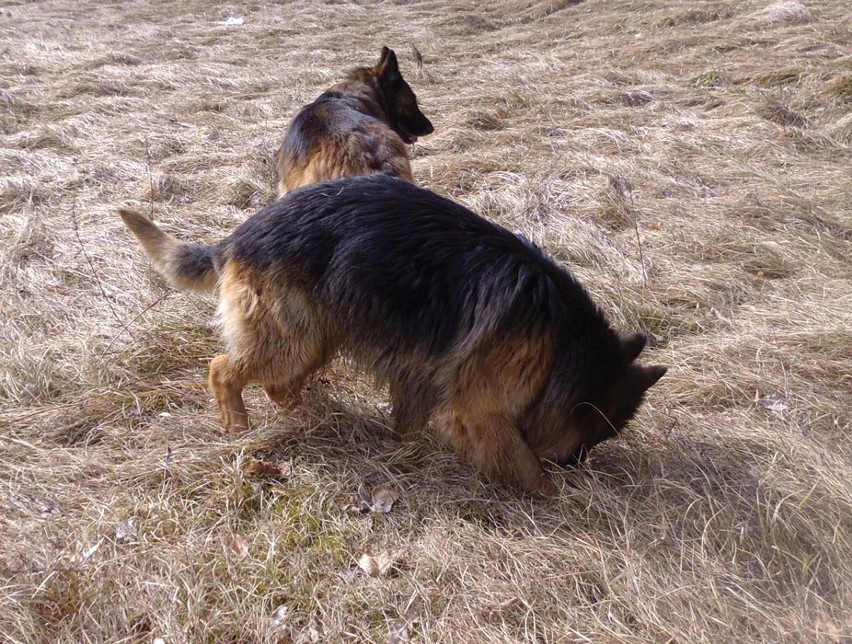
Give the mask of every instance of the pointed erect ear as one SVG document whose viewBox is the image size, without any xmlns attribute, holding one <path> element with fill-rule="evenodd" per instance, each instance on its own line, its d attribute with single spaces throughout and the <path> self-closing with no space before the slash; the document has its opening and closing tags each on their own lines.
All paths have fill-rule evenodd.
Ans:
<svg viewBox="0 0 852 644">
<path fill-rule="evenodd" d="M 397 57 L 393 50 L 383 46 L 381 54 L 380 60 L 376 67 L 376 71 L 384 81 L 391 82 L 400 79 L 401 75 L 399 71 Z"/>
<path fill-rule="evenodd" d="M 652 386 L 667 372 L 668 368 L 661 365 L 655 365 L 651 366 L 638 367 L 637 381 L 642 391 L 646 390 Z"/>
<path fill-rule="evenodd" d="M 633 363 L 645 346 L 647 338 L 643 333 L 635 333 L 627 335 L 622 335 L 621 340 L 622 346 L 625 352 L 626 358 L 628 363 Z"/>
</svg>

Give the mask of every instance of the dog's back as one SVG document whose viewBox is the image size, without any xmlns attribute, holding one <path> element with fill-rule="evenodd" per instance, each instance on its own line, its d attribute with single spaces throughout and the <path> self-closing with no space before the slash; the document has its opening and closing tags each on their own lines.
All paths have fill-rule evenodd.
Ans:
<svg viewBox="0 0 852 644">
<path fill-rule="evenodd" d="M 439 356 L 460 339 L 506 325 L 518 328 L 556 322 L 551 306 L 560 299 L 560 291 L 574 290 L 574 305 L 599 323 L 603 320 L 581 286 L 530 243 L 445 198 L 402 181 L 379 175 L 351 181 L 340 181 L 299 189 L 240 226 L 227 241 L 226 258 L 288 284 L 298 282 L 310 290 L 332 319 L 340 321 L 339 333 L 356 336 L 360 345 L 375 345 L 383 351 L 389 332 L 405 350 L 425 352 L 426 356 Z"/>
<path fill-rule="evenodd" d="M 345 79 L 325 92 L 312 103 L 302 108 L 293 121 L 278 152 L 279 182 L 279 196 L 295 188 L 324 180 L 375 173 L 383 173 L 412 181 L 411 169 L 406 145 L 433 131 L 432 123 L 419 111 L 415 94 L 401 76 L 394 51 L 384 48 L 379 63 L 373 67 L 361 67 L 350 71 Z"/>
</svg>

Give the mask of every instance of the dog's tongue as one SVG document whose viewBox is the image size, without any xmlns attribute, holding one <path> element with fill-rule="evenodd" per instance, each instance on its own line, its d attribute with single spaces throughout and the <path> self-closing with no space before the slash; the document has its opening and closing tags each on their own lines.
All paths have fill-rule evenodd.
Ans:
<svg viewBox="0 0 852 644">
<path fill-rule="evenodd" d="M 413 135 L 409 135 L 408 138 L 408 142 L 409 144 L 413 144 L 418 141 L 418 137 Z"/>
</svg>

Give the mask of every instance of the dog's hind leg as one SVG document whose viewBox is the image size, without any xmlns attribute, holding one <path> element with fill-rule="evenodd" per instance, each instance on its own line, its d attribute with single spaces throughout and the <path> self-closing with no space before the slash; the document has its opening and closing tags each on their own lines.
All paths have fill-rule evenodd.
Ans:
<svg viewBox="0 0 852 644">
<path fill-rule="evenodd" d="M 304 383 L 310 375 L 328 363 L 336 352 L 336 346 L 322 320 L 322 316 L 303 293 L 294 289 L 280 296 L 272 307 L 272 312 L 266 333 L 269 340 L 258 354 L 257 360 L 261 366 L 257 376 L 270 400 L 279 406 L 288 407 L 298 404 Z"/>
<path fill-rule="evenodd" d="M 248 429 L 248 417 L 242 396 L 242 391 L 249 380 L 242 369 L 230 359 L 228 355 L 223 354 L 217 356 L 211 361 L 208 380 L 209 386 L 218 405 L 222 421 L 229 433 L 234 435 L 242 433 Z"/>
<path fill-rule="evenodd" d="M 296 402 L 304 380 L 333 356 L 334 350 L 320 316 L 306 293 L 289 287 L 256 270 L 233 262 L 227 266 L 220 281 L 220 298 L 217 320 L 229 354 L 216 357 L 211 365 L 209 382 L 220 409 L 223 421 L 231 434 L 245 431 L 249 425 L 240 391 L 249 383 L 261 383 L 272 402 L 288 406 Z"/>
<path fill-rule="evenodd" d="M 267 334 L 266 341 L 252 347 L 252 353 L 241 353 L 239 361 L 228 355 L 218 355 L 210 364 L 209 385 L 218 404 L 223 422 L 228 432 L 235 435 L 246 431 L 249 427 L 247 412 L 241 394 L 243 388 L 250 382 L 258 382 L 262 384 L 267 395 L 272 403 L 289 408 L 298 402 L 302 386 L 307 377 L 327 361 L 327 357 L 322 348 L 305 342 L 305 338 L 291 334 L 273 343 Z M 268 351 L 272 347 L 288 346 L 292 349 L 279 354 Z"/>
</svg>

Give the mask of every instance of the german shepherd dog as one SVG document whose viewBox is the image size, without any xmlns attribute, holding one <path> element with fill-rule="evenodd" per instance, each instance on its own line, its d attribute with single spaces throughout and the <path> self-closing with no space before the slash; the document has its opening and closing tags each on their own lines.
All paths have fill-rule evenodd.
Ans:
<svg viewBox="0 0 852 644">
<path fill-rule="evenodd" d="M 413 180 L 406 144 L 413 144 L 418 138 L 434 132 L 433 124 L 419 110 L 415 94 L 400 73 L 396 53 L 384 46 L 379 62 L 374 67 L 361 67 L 351 70 L 343 81 L 331 87 L 313 102 L 301 109 L 291 124 L 277 155 L 279 174 L 279 197 L 298 187 L 329 179 L 380 173 Z"/>
<path fill-rule="evenodd" d="M 182 243 L 166 235 L 143 214 L 123 209 L 119 213 L 158 269 L 172 283 L 182 289 L 219 290 L 217 320 L 228 352 L 212 359 L 208 380 L 227 430 L 236 435 L 249 427 L 241 391 L 249 382 L 260 382 L 271 400 L 285 406 L 296 402 L 303 382 L 341 351 L 389 385 L 396 431 L 401 437 L 423 430 L 431 417 L 437 430 L 487 476 L 545 496 L 557 490 L 540 463 L 543 458 L 564 465 L 581 460 L 592 446 L 615 435 L 637 411 L 646 390 L 667 371 L 663 366 L 640 366 L 635 360 L 646 343 L 643 334 L 618 335 L 577 280 L 531 243 L 453 202 L 403 180 L 378 174 L 324 182 L 297 190 L 248 219 L 223 241 L 211 246 Z"/>
</svg>

